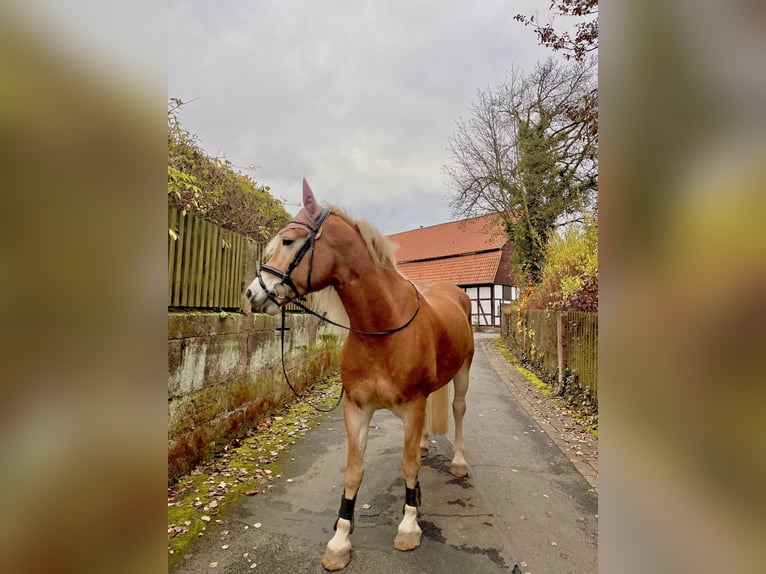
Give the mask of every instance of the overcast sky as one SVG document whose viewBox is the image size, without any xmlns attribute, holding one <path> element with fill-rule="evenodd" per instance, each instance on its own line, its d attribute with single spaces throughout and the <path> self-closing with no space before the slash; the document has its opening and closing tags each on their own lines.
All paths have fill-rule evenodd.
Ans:
<svg viewBox="0 0 766 574">
<path fill-rule="evenodd" d="M 478 90 L 497 87 L 512 67 L 529 70 L 552 53 L 538 45 L 533 31 L 512 19 L 518 13 L 547 15 L 548 0 L 417 1 L 409 0 L 364 1 L 254 0 L 222 2 L 171 0 L 169 4 L 168 96 L 190 101 L 179 114 L 183 126 L 197 135 L 208 154 L 227 157 L 238 167 L 258 166 L 256 171 L 242 171 L 270 188 L 273 196 L 287 200 L 286 210 L 296 213 L 301 196 L 301 178 L 306 177 L 320 202 L 338 205 L 354 216 L 365 219 L 387 234 L 453 220 L 443 166 L 449 162 L 447 144 L 459 117 L 467 118 Z"/>
</svg>

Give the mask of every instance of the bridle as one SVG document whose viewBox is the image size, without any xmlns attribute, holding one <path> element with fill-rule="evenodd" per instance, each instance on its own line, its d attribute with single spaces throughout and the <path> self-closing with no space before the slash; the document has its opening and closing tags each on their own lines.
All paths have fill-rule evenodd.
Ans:
<svg viewBox="0 0 766 574">
<path fill-rule="evenodd" d="M 312 292 L 311 276 L 313 261 L 314 246 L 322 226 L 329 213 L 329 209 L 324 208 L 313 226 L 302 222 L 294 221 L 290 224 L 298 224 L 308 229 L 308 236 L 299 249 L 285 271 L 266 265 L 260 265 L 256 275 L 260 285 L 270 300 L 280 306 L 280 299 L 290 302 L 302 297 L 290 276 L 303 259 L 307 252 L 309 253 L 307 283 L 307 293 Z M 269 290 L 262 277 L 263 270 L 277 277 L 282 281 Z M 294 292 L 295 298 L 288 295 L 281 297 L 276 293 L 275 288 L 280 285 L 287 288 Z"/>
<path fill-rule="evenodd" d="M 324 315 L 317 313 L 301 302 L 307 294 L 312 292 L 311 277 L 313 262 L 314 246 L 320 235 L 322 226 L 330 212 L 326 207 L 317 218 L 313 226 L 300 221 L 293 221 L 287 225 L 297 224 L 308 229 L 308 236 L 301 246 L 288 266 L 284 271 L 268 265 L 259 265 L 256 276 L 261 287 L 272 302 L 281 307 L 281 328 L 277 329 L 281 334 L 281 353 L 283 374 L 289 387 L 299 400 L 305 400 L 295 389 L 291 383 L 286 371 L 284 356 L 284 337 L 285 331 L 290 330 L 285 326 L 286 320 L 286 306 L 282 305 L 279 299 L 294 304 L 304 311 L 319 318 L 321 322 L 325 322 L 357 334 L 371 336 L 387 336 L 403 330 L 412 323 L 420 310 L 421 304 L 421 297 L 420 292 L 411 280 L 407 280 L 415 289 L 417 300 L 417 305 L 415 311 L 407 321 L 398 327 L 382 331 L 364 331 L 340 324 L 329 319 Z M 301 294 L 291 278 L 292 273 L 305 257 L 309 253 L 307 283 L 307 293 Z M 264 271 L 277 277 L 281 280 L 272 289 L 268 289 L 262 277 Z M 340 403 L 344 394 L 342 389 L 337 402 L 331 409 L 321 409 L 305 401 L 309 406 L 321 412 L 329 412 L 335 409 Z M 275 289 L 280 285 L 294 292 L 295 298 L 288 295 L 280 296 Z"/>
</svg>

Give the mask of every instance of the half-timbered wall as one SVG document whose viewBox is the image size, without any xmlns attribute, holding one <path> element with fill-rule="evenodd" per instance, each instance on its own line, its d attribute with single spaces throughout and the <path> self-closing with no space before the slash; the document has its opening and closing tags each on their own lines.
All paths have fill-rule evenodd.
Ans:
<svg viewBox="0 0 766 574">
<path fill-rule="evenodd" d="M 469 296 L 471 300 L 471 308 L 472 322 L 474 326 L 483 327 L 500 327 L 501 323 L 501 306 L 510 303 L 518 297 L 517 288 L 506 285 L 490 285 L 464 286 L 460 286 Z"/>
</svg>

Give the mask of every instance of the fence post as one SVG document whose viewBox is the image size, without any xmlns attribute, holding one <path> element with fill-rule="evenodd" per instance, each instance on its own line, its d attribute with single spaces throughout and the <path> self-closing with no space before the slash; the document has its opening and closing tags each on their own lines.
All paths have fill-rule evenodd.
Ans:
<svg viewBox="0 0 766 574">
<path fill-rule="evenodd" d="M 558 373 L 558 383 L 560 389 L 563 384 L 564 380 L 564 374 L 566 362 L 564 338 L 563 313 L 559 311 L 556 313 L 557 335 L 557 351 Z"/>
</svg>

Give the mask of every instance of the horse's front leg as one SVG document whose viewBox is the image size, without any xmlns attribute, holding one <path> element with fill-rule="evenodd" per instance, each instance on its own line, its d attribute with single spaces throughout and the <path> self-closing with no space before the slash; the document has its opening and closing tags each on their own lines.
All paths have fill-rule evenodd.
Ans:
<svg viewBox="0 0 766 574">
<path fill-rule="evenodd" d="M 364 455 L 366 447 L 369 426 L 374 410 L 357 406 L 346 394 L 343 402 L 345 425 L 347 434 L 348 446 L 347 462 L 345 470 L 345 480 L 344 491 L 338 516 L 335 526 L 335 534 L 328 543 L 326 550 L 322 559 L 322 564 L 326 570 L 339 570 L 343 568 L 349 563 L 351 550 L 350 535 L 353 531 L 354 521 L 354 509 L 357 493 L 362 481 L 364 473 Z"/>
<path fill-rule="evenodd" d="M 425 410 L 426 398 L 411 401 L 402 407 L 398 413 L 404 422 L 405 440 L 404 450 L 402 458 L 402 468 L 405 479 L 405 494 L 404 517 L 399 525 L 397 534 L 394 544 L 395 548 L 402 551 L 411 550 L 419 546 L 421 541 L 422 531 L 417 521 L 420 502 L 420 486 L 418 480 L 418 474 L 421 466 L 420 457 L 420 442 L 425 420 Z"/>
</svg>

